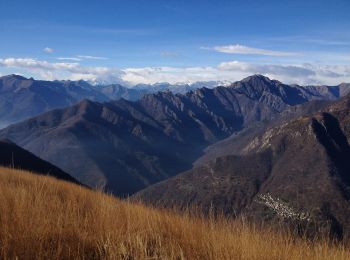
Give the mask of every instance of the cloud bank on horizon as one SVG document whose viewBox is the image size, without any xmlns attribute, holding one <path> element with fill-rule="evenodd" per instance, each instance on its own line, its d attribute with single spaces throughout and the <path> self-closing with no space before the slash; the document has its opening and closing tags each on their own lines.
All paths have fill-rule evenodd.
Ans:
<svg viewBox="0 0 350 260">
<path fill-rule="evenodd" d="M 127 85 L 135 85 L 140 83 L 151 84 L 160 82 L 179 83 L 192 83 L 200 81 L 236 81 L 253 74 L 261 74 L 281 81 L 290 84 L 310 85 L 315 84 L 335 85 L 345 82 L 350 82 L 350 65 L 320 65 L 308 63 L 298 64 L 259 63 L 238 61 L 237 60 L 222 62 L 215 66 L 204 66 L 182 67 L 165 66 L 155 67 L 121 68 L 101 66 L 88 66 L 78 63 L 84 59 L 105 59 L 100 57 L 78 55 L 75 57 L 58 57 L 59 62 L 52 62 L 30 58 L 6 58 L 0 59 L 0 67 L 9 69 L 15 71 L 20 74 L 46 80 L 84 80 L 108 84 L 115 83 Z"/>
</svg>

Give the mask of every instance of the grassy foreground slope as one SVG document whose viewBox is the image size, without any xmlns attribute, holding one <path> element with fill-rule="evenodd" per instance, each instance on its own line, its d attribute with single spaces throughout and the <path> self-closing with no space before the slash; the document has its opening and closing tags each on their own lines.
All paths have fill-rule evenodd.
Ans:
<svg viewBox="0 0 350 260">
<path fill-rule="evenodd" d="M 67 259 L 253 259 L 350 259 L 350 251 L 341 245 L 332 245 L 326 241 L 321 241 L 314 243 L 292 237 L 286 234 L 279 234 L 267 229 L 252 228 L 237 221 L 207 219 L 186 215 L 180 216 L 170 212 L 152 209 L 120 200 L 67 182 L 57 180 L 50 177 L 33 175 L 27 172 L 5 168 L 0 168 L 0 259 Z"/>
</svg>

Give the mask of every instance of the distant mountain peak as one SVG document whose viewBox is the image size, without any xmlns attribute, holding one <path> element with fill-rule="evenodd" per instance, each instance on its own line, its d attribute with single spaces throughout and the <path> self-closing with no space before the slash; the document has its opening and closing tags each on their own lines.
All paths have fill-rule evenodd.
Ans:
<svg viewBox="0 0 350 260">
<path fill-rule="evenodd" d="M 0 77 L 0 79 L 10 79 L 23 80 L 27 80 L 29 79 L 20 75 L 14 74 L 9 74 L 11 75 L 7 75 Z"/>
<path fill-rule="evenodd" d="M 249 83 L 253 85 L 259 85 L 257 84 L 264 85 L 269 85 L 284 84 L 277 80 L 271 79 L 270 78 L 260 74 L 256 74 L 251 76 L 250 76 L 243 79 L 241 82 L 245 83 Z"/>
<path fill-rule="evenodd" d="M 250 76 L 249 76 L 243 79 L 242 81 L 244 82 L 253 80 L 258 79 L 268 81 L 272 81 L 271 79 L 261 74 L 255 74 Z"/>
</svg>

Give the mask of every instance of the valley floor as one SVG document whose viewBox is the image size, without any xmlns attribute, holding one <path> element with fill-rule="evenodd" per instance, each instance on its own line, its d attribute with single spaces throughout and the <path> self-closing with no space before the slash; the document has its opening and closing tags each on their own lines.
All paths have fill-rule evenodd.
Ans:
<svg viewBox="0 0 350 260">
<path fill-rule="evenodd" d="M 196 217 L 184 214 L 180 216 L 171 212 L 148 208 L 142 205 L 119 200 L 110 196 L 49 177 L 39 176 L 16 170 L 4 168 L 0 168 L 0 259 L 7 259 L 95 259 L 338 259 L 350 259 L 350 249 L 340 245 L 335 245 L 324 240 L 313 242 L 297 238 L 287 234 L 276 233 L 269 229 L 254 228 L 241 222 L 224 219 L 207 219 L 203 217 Z"/>
</svg>

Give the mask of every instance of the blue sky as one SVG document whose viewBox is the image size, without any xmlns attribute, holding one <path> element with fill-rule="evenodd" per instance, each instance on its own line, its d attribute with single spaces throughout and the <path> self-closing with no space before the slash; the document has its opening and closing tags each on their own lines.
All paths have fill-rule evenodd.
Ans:
<svg viewBox="0 0 350 260">
<path fill-rule="evenodd" d="M 250 74 L 259 73 L 291 83 L 310 84 L 336 84 L 350 79 L 350 0 L 304 0 L 226 1 L 222 0 L 210 1 L 162 1 L 158 0 L 120 1 L 84 1 L 78 0 L 72 1 L 34 1 L 0 0 L 0 30 L 1 34 L 0 47 L 0 74 L 17 73 L 44 79 L 77 79 L 100 80 L 108 82 L 144 83 L 208 80 L 238 80 Z"/>
</svg>

